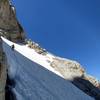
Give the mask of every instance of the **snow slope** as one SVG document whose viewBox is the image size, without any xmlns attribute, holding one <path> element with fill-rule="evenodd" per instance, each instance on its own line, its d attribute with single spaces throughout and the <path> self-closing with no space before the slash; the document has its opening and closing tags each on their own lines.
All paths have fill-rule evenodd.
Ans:
<svg viewBox="0 0 100 100">
<path fill-rule="evenodd" d="M 9 73 L 10 78 L 14 79 L 16 84 L 15 85 L 14 89 L 13 87 L 13 92 L 15 93 L 17 100 L 95 100 L 89 96 L 85 94 L 68 81 L 63 79 L 61 74 L 57 72 L 52 68 L 50 66 L 48 62 L 46 57 L 38 54 L 32 49 L 31 49 L 24 45 L 14 44 L 16 43 L 11 42 L 6 39 L 2 37 L 3 43 L 3 47 L 4 51 L 6 54 L 9 66 L 8 71 L 8 75 Z M 14 52 L 11 48 L 11 45 L 13 44 L 15 45 L 15 49 Z"/>
<path fill-rule="evenodd" d="M 54 69 L 50 66 L 50 64 L 47 62 L 48 58 L 42 55 L 35 52 L 33 49 L 29 48 L 26 45 L 18 45 L 19 44 L 13 43 L 13 42 L 9 41 L 6 39 L 2 37 L 2 40 L 5 41 L 11 47 L 14 44 L 15 45 L 15 50 L 20 53 L 24 56 L 31 60 L 31 61 L 33 61 L 37 63 L 38 62 L 38 64 L 40 64 L 42 66 L 57 74 L 58 75 L 62 77 L 63 77 L 60 73 L 54 70 Z M 50 55 L 47 55 L 50 56 Z M 50 58 L 50 57 L 49 57 Z M 50 59 L 49 60 L 50 60 Z"/>
</svg>

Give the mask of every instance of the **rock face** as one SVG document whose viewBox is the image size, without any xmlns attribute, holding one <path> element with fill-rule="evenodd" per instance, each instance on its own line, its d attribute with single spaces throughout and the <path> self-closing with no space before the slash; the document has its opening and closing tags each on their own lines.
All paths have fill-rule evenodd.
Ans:
<svg viewBox="0 0 100 100">
<path fill-rule="evenodd" d="M 25 35 L 23 29 L 16 18 L 15 10 L 13 6 L 10 4 L 9 0 L 0 0 L 0 36 L 3 36 L 7 38 L 12 41 L 16 42 L 19 41 L 23 42 L 25 38 Z M 6 83 L 7 71 L 6 73 L 7 69 L 6 57 L 5 55 L 2 48 L 2 42 L 0 38 L 0 100 L 5 100 L 5 87 Z"/>
<path fill-rule="evenodd" d="M 29 47 L 33 49 L 38 53 L 44 55 L 48 54 L 47 53 L 47 51 L 45 49 L 41 48 L 39 44 L 34 42 L 30 40 L 27 40 L 26 43 L 28 46 Z"/>
<path fill-rule="evenodd" d="M 15 41 L 19 39 L 22 39 L 20 40 L 24 39 L 25 36 L 22 28 L 18 21 L 17 21 L 14 7 L 10 4 L 9 0 L 0 0 L 0 31 L 1 35 L 3 35 L 7 37 L 9 39 L 13 41 Z"/>
<path fill-rule="evenodd" d="M 58 71 L 63 75 L 65 79 L 70 80 L 72 80 L 76 77 L 82 77 L 84 74 L 84 70 L 78 62 L 77 64 L 77 62 L 66 59 L 64 59 L 56 57 L 57 58 L 54 58 L 51 64 L 51 65 L 54 69 Z"/>
<path fill-rule="evenodd" d="M 5 100 L 5 91 L 6 77 L 7 75 L 6 70 L 7 66 L 6 61 L 6 57 L 4 53 L 3 54 L 1 39 L 0 42 L 0 100 Z"/>
</svg>

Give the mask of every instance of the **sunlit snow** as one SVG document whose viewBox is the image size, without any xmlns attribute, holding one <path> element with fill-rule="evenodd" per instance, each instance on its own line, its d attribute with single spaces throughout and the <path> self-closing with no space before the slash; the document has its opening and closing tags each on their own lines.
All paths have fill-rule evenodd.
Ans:
<svg viewBox="0 0 100 100">
<path fill-rule="evenodd" d="M 3 49 L 7 57 L 8 65 L 8 74 L 10 78 L 14 79 L 16 84 L 15 85 L 12 89 L 16 96 L 16 99 L 19 100 L 94 100 L 94 99 L 84 93 L 76 87 L 73 84 L 66 80 L 64 80 L 63 76 L 52 68 L 48 62 L 47 61 L 49 56 L 52 61 L 52 57 L 49 55 L 48 57 L 38 54 L 32 49 L 29 48 L 25 45 L 21 45 L 11 42 L 8 40 L 2 37 L 3 43 Z M 11 46 L 13 43 L 15 46 L 15 50 L 13 50 L 12 51 Z"/>
</svg>

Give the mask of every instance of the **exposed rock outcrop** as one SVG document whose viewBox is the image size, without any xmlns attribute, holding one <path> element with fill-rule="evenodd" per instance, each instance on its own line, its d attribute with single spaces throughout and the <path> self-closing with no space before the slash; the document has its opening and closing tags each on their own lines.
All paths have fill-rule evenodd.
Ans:
<svg viewBox="0 0 100 100">
<path fill-rule="evenodd" d="M 41 48 L 41 46 L 39 44 L 34 42 L 30 40 L 26 40 L 26 44 L 29 45 L 27 46 L 33 49 L 38 53 L 44 55 L 48 54 L 47 53 L 47 51 L 45 49 Z"/>
<path fill-rule="evenodd" d="M 9 0 L 0 0 L 0 36 L 3 36 L 7 38 L 12 41 L 17 42 L 21 42 L 19 41 L 23 42 L 25 39 L 25 35 L 23 29 L 19 23 L 16 17 L 15 9 L 14 8 L 11 4 Z M 7 76 L 7 64 L 6 57 L 3 51 L 2 46 L 2 42 L 0 38 L 0 100 L 5 100 L 5 88 Z"/>
<path fill-rule="evenodd" d="M 23 40 L 25 36 L 23 29 L 16 18 L 16 16 L 14 8 L 9 1 L 10 0 L 0 0 L 0 34 L 13 41 L 19 40 Z"/>
<path fill-rule="evenodd" d="M 71 60 L 59 58 L 57 56 L 56 59 L 55 57 L 51 63 L 51 66 L 56 70 L 60 72 L 64 77 L 64 78 L 68 80 L 72 80 L 76 77 L 82 77 L 83 76 L 85 71 L 84 70 L 79 63 L 76 62 Z"/>
<path fill-rule="evenodd" d="M 0 39 L 0 100 L 5 100 L 5 91 L 6 77 L 7 75 L 6 71 L 7 65 L 6 61 L 6 57 L 2 49 L 2 44 Z"/>
</svg>

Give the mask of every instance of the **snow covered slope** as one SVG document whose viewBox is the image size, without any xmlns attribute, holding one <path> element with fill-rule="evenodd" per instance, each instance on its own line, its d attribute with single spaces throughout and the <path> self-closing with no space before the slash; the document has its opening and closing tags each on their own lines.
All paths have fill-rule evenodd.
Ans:
<svg viewBox="0 0 100 100">
<path fill-rule="evenodd" d="M 94 100 L 94 99 L 85 94 L 68 81 L 64 80 L 62 75 L 56 71 L 51 67 L 50 66 L 48 62 L 46 57 L 38 54 L 32 49 L 31 49 L 24 45 L 14 44 L 16 43 L 11 42 L 6 39 L 2 37 L 3 43 L 3 47 L 4 51 L 6 54 L 9 66 L 8 71 L 9 77 L 15 80 L 15 86 L 13 89 L 13 91 L 16 95 L 17 100 Z M 13 50 L 12 51 L 11 46 L 13 43 L 15 46 L 15 50 Z"/>
<path fill-rule="evenodd" d="M 60 76 L 63 77 L 60 73 L 54 70 L 47 61 L 48 59 L 48 58 L 35 52 L 34 50 L 29 48 L 25 45 L 20 45 L 12 42 L 2 37 L 2 40 L 6 42 L 10 47 L 14 44 L 16 52 L 17 51 L 18 52 L 32 61 L 33 61 L 46 68 Z"/>
</svg>

